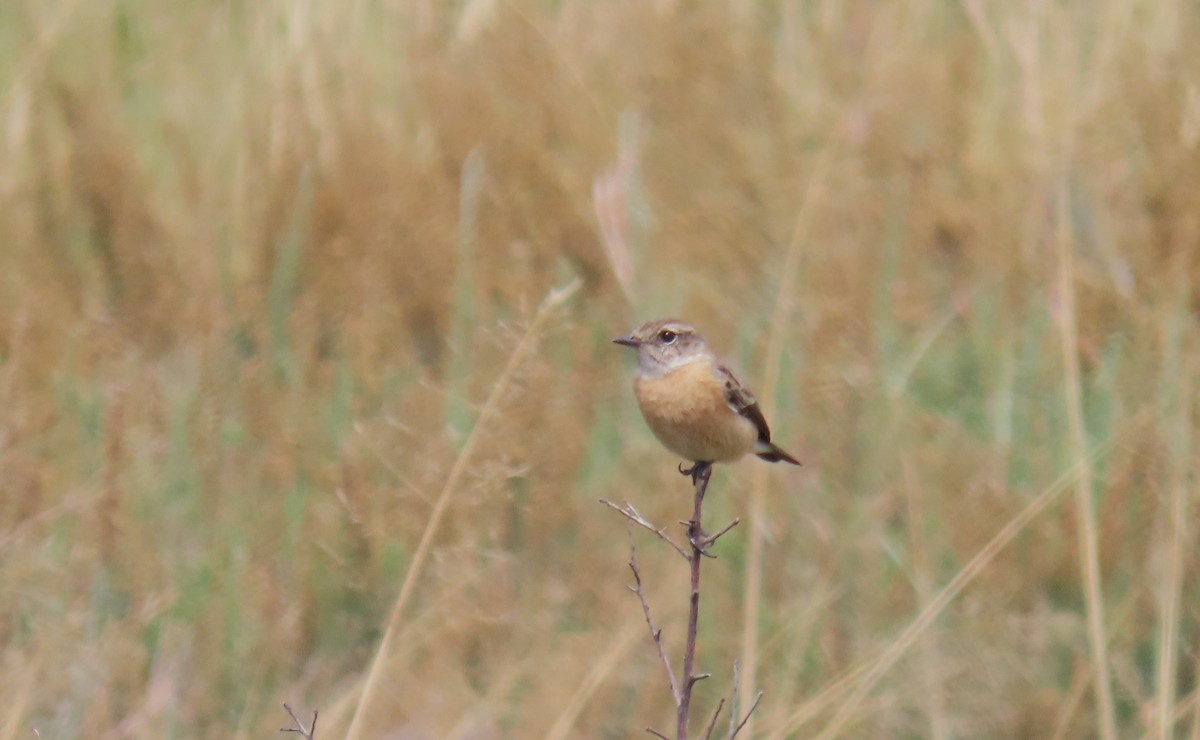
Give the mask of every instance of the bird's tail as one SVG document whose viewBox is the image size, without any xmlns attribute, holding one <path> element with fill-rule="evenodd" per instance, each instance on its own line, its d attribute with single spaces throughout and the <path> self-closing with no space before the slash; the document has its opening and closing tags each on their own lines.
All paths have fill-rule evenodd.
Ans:
<svg viewBox="0 0 1200 740">
<path fill-rule="evenodd" d="M 801 462 L 773 443 L 759 441 L 758 448 L 755 454 L 760 458 L 768 462 L 774 463 L 782 461 L 798 466 L 802 466 Z"/>
</svg>

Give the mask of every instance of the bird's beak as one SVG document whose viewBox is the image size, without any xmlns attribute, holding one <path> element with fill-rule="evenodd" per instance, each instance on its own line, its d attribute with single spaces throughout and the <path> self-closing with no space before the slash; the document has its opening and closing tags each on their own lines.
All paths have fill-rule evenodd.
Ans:
<svg viewBox="0 0 1200 740">
<path fill-rule="evenodd" d="M 636 348 L 642 344 L 642 341 L 630 335 L 620 336 L 613 339 L 613 343 L 625 346 Z"/>
</svg>

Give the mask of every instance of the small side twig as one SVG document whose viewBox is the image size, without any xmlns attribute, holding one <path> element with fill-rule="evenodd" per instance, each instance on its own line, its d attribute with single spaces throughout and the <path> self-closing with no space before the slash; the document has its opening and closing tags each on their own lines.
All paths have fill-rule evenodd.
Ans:
<svg viewBox="0 0 1200 740">
<path fill-rule="evenodd" d="M 690 556 L 685 549 L 669 537 L 662 528 L 657 527 L 638 512 L 634 506 L 627 501 L 622 505 L 618 505 L 611 501 L 599 498 L 599 502 L 613 509 L 624 516 L 630 521 L 652 532 L 672 546 L 685 560 L 690 560 Z"/>
<path fill-rule="evenodd" d="M 726 700 L 722 697 L 707 727 L 707 728 L 702 740 L 710 740 L 721 712 L 726 702 Z"/>
<path fill-rule="evenodd" d="M 652 728 L 646 727 L 645 731 L 663 740 L 672 740 L 669 737 Z"/>
<path fill-rule="evenodd" d="M 763 692 L 761 690 L 756 696 L 749 710 L 741 721 L 729 736 L 729 740 L 734 740 L 747 723 L 759 704 L 760 701 L 763 696 Z"/>
<path fill-rule="evenodd" d="M 318 716 L 318 711 L 314 710 L 310 724 L 306 729 L 304 725 L 287 703 L 283 703 L 284 708 L 296 726 L 291 728 L 280 728 L 279 732 L 293 733 L 297 733 L 307 740 L 315 740 L 315 732 Z"/>
<path fill-rule="evenodd" d="M 636 556 L 636 549 L 632 544 L 632 533 L 630 533 L 631 543 L 631 553 L 629 565 L 635 580 L 635 585 L 629 587 L 637 596 L 641 604 L 647 624 L 654 642 L 660 659 L 667 673 L 672 694 L 676 707 L 682 702 L 682 693 L 671 664 L 670 660 L 667 655 L 661 639 L 662 630 L 654 625 L 649 605 L 642 588 L 642 582 Z"/>
<path fill-rule="evenodd" d="M 723 528 L 714 534 L 704 539 L 704 548 L 707 548 L 714 544 L 721 537 L 740 524 L 740 518 L 736 518 Z"/>
</svg>

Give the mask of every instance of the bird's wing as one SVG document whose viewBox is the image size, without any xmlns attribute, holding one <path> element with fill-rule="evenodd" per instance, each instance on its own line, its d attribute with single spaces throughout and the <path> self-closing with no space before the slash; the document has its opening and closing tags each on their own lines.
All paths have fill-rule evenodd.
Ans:
<svg viewBox="0 0 1200 740">
<path fill-rule="evenodd" d="M 766 443 L 770 443 L 770 429 L 755 397 L 749 389 L 745 387 L 729 368 L 723 365 L 717 365 L 716 374 L 724 389 L 726 401 L 733 410 L 753 423 L 757 430 L 759 440 Z"/>
</svg>

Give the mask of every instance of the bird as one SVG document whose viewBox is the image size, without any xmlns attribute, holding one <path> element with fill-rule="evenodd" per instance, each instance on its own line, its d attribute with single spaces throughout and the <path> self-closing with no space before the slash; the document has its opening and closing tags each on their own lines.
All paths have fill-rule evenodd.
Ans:
<svg viewBox="0 0 1200 740">
<path fill-rule="evenodd" d="M 680 468 L 680 473 L 694 477 L 707 473 L 714 463 L 733 462 L 751 453 L 768 462 L 785 462 L 799 466 L 801 462 L 771 441 L 770 428 L 754 395 L 716 355 L 693 325 L 677 319 L 666 318 L 646 322 L 629 333 L 612 339 L 614 343 L 638 350 L 638 364 L 632 387 L 642 414 L 657 439 L 669 450 L 693 463 L 690 469 Z"/>
</svg>

